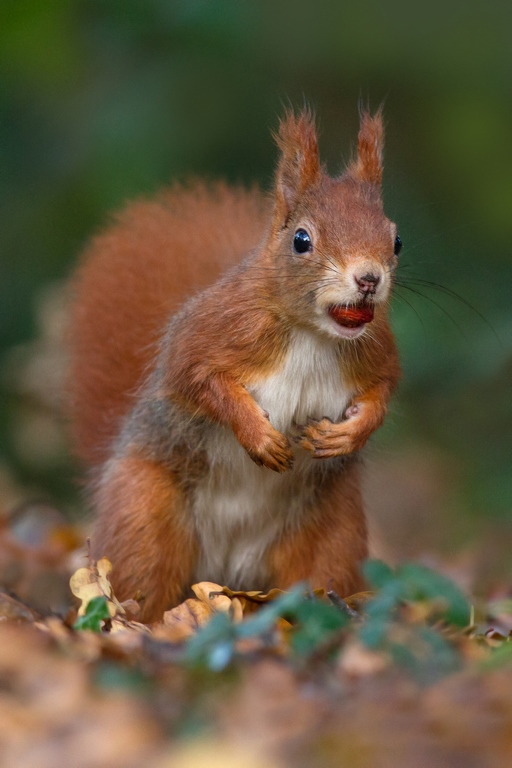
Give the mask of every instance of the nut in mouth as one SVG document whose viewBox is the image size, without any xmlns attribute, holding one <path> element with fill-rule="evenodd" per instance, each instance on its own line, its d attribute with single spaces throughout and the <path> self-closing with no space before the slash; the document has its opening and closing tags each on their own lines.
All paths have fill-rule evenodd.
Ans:
<svg viewBox="0 0 512 768">
<path fill-rule="evenodd" d="M 331 305 L 328 309 L 328 313 L 333 320 L 339 325 L 348 328 L 358 328 L 372 321 L 374 316 L 374 307 L 370 303 L 350 306 L 342 305 Z"/>
</svg>

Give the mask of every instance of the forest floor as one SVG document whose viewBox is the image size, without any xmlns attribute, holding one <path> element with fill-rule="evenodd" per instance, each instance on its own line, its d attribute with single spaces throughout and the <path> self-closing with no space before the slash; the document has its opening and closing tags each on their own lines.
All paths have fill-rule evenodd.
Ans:
<svg viewBox="0 0 512 768">
<path fill-rule="evenodd" d="M 377 560 L 367 562 L 366 575 L 372 591 L 349 597 L 309 591 L 305 584 L 288 593 L 233 593 L 217 584 L 196 584 L 193 597 L 148 628 L 137 621 L 137 602 L 118 603 L 109 583 L 111 564 L 104 559 L 96 563 L 87 556 L 83 529 L 71 526 L 49 505 L 27 505 L 0 521 L 0 766 L 34 768 L 132 768 L 273 767 L 428 768 L 503 768 L 512 764 L 512 601 L 505 592 L 486 600 L 473 600 L 445 575 L 415 563 L 392 569 Z"/>
</svg>

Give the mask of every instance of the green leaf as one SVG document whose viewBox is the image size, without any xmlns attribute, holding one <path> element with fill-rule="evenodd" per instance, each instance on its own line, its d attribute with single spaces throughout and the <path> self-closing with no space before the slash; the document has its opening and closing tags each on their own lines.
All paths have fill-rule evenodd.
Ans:
<svg viewBox="0 0 512 768">
<path fill-rule="evenodd" d="M 77 630 L 90 630 L 96 632 L 101 632 L 101 622 L 110 618 L 106 597 L 102 596 L 98 596 L 90 600 L 85 611 L 85 615 L 78 618 L 73 626 Z"/>
<path fill-rule="evenodd" d="M 301 657 L 307 657 L 327 644 L 338 632 L 349 624 L 349 618 L 334 606 L 316 600 L 303 600 L 296 610 L 295 617 L 297 624 L 291 635 L 291 645 L 294 652 Z"/>
<path fill-rule="evenodd" d="M 221 671 L 229 664 L 233 657 L 235 644 L 238 639 L 261 636 L 271 631 L 274 627 L 278 618 L 286 614 L 294 613 L 300 603 L 304 602 L 305 585 L 298 585 L 294 590 L 281 596 L 258 611 L 256 615 L 238 624 L 234 624 L 226 613 L 218 613 L 187 642 L 185 656 L 188 663 L 192 664 L 204 665 L 214 671 Z"/>
<path fill-rule="evenodd" d="M 385 642 L 390 622 L 386 619 L 382 617 L 377 617 L 372 620 L 368 620 L 360 627 L 359 636 L 362 643 L 371 649 L 379 649 Z"/>
<path fill-rule="evenodd" d="M 234 651 L 234 643 L 232 638 L 216 644 L 210 651 L 208 657 L 208 665 L 211 670 L 215 672 L 219 672 L 226 668 L 232 659 Z"/>
<path fill-rule="evenodd" d="M 292 631 L 291 640 L 292 649 L 299 656 L 306 657 L 312 654 L 320 647 L 328 643 L 332 635 L 347 625 L 349 621 L 348 617 L 331 604 L 327 604 L 315 598 L 308 599 L 305 595 L 307 588 L 306 584 L 298 584 L 292 591 L 283 595 L 262 609 L 253 617 L 238 625 L 237 632 L 238 637 L 252 637 L 264 634 L 273 629 L 278 618 L 285 618 L 295 625 Z"/>
<path fill-rule="evenodd" d="M 278 618 L 288 618 L 293 621 L 301 605 L 307 602 L 312 602 L 305 600 L 304 595 L 307 588 L 305 584 L 298 584 L 293 590 L 280 596 L 280 597 L 266 605 L 250 618 L 238 625 L 237 631 L 238 637 L 242 638 L 255 637 L 270 631 L 274 626 Z"/>
<path fill-rule="evenodd" d="M 470 608 L 468 602 L 458 587 L 447 577 L 421 565 L 410 563 L 402 566 L 398 569 L 397 574 L 403 587 L 403 598 L 407 600 L 416 601 L 426 600 L 439 602 L 440 606 L 439 613 L 446 621 L 460 627 L 468 626 L 470 619 Z"/>
<path fill-rule="evenodd" d="M 381 590 L 365 605 L 365 615 L 366 619 L 360 630 L 360 637 L 362 642 L 370 648 L 376 649 L 385 644 L 388 630 L 393 620 L 397 608 L 401 599 L 402 587 L 399 581 L 393 575 L 393 579 L 387 581 Z"/>
<path fill-rule="evenodd" d="M 468 626 L 470 614 L 469 606 L 462 592 L 448 578 L 423 566 L 411 563 L 399 567 L 395 573 L 383 563 L 370 560 L 365 566 L 365 574 L 368 580 L 380 590 L 365 606 L 365 620 L 359 630 L 359 636 L 362 643 L 372 649 L 383 649 L 390 652 L 396 665 L 407 670 L 422 684 L 431 683 L 458 668 L 460 660 L 456 650 L 431 626 L 415 626 L 408 623 L 398 609 L 403 602 L 427 601 L 434 608 L 432 619 L 441 618 L 459 627 Z"/>
<path fill-rule="evenodd" d="M 367 560 L 363 566 L 363 573 L 365 578 L 371 585 L 377 589 L 381 589 L 396 577 L 392 569 L 387 564 L 380 560 Z"/>
<path fill-rule="evenodd" d="M 186 644 L 186 660 L 192 664 L 204 665 L 215 671 L 222 671 L 233 658 L 236 640 L 247 638 L 261 637 L 273 632 L 278 618 L 285 618 L 296 625 L 292 632 L 292 648 L 297 655 L 307 657 L 320 647 L 329 642 L 333 635 L 349 623 L 349 619 L 334 606 L 321 602 L 315 598 L 309 599 L 305 598 L 306 584 L 299 584 L 294 589 L 261 608 L 257 613 L 239 624 L 234 624 L 226 613 L 218 614 L 194 636 Z"/>
<path fill-rule="evenodd" d="M 235 639 L 235 633 L 236 627 L 227 614 L 222 612 L 217 614 L 189 640 L 186 645 L 185 656 L 186 661 L 191 664 L 203 664 L 213 669 L 222 669 L 220 661 L 221 652 L 216 650 L 219 648 L 224 648 L 224 658 L 228 646 L 232 647 Z"/>
<path fill-rule="evenodd" d="M 433 684 L 447 675 L 459 669 L 461 665 L 461 660 L 453 647 L 436 631 L 430 627 L 411 627 L 406 642 L 391 642 L 389 648 L 394 662 L 400 667 L 406 670 L 422 685 L 429 685 Z"/>
</svg>

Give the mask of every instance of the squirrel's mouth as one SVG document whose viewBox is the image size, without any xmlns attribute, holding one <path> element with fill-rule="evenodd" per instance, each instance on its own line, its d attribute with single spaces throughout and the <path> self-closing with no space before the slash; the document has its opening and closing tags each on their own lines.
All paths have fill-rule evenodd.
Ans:
<svg viewBox="0 0 512 768">
<path fill-rule="evenodd" d="M 338 325 L 348 329 L 357 329 L 362 327 L 373 320 L 374 314 L 374 309 L 373 305 L 367 304 L 362 305 L 354 305 L 350 306 L 342 305 L 330 305 L 328 308 L 328 314 Z"/>
</svg>

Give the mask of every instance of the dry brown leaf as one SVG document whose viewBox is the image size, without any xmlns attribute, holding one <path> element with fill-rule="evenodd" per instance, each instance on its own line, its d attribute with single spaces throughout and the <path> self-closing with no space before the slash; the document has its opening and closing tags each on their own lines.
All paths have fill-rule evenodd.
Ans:
<svg viewBox="0 0 512 768">
<path fill-rule="evenodd" d="M 225 586 L 219 588 L 223 593 L 229 597 L 245 598 L 247 601 L 255 603 L 265 603 L 270 602 L 287 592 L 277 588 L 270 589 L 268 593 L 256 590 L 252 591 L 232 590 Z M 320 587 L 310 591 L 317 597 L 323 597 L 325 594 L 325 590 Z"/>
<path fill-rule="evenodd" d="M 217 584 L 209 582 L 200 582 L 200 583 L 192 585 L 192 590 L 198 599 L 209 606 L 216 612 L 229 612 L 231 608 L 231 601 L 229 597 L 223 593 L 223 588 Z"/>
<path fill-rule="evenodd" d="M 194 622 L 196 627 L 204 626 L 210 619 L 213 612 L 213 608 L 203 601 L 191 598 L 187 600 L 185 604 Z"/>
<path fill-rule="evenodd" d="M 220 588 L 224 594 L 231 598 L 237 597 L 239 598 L 243 598 L 251 602 L 258 603 L 265 603 L 273 600 L 286 592 L 282 590 L 275 588 L 266 593 L 259 590 L 248 591 L 236 590 L 232 590 L 225 586 Z"/>
<path fill-rule="evenodd" d="M 95 662 L 101 657 L 102 653 L 104 635 L 92 632 L 84 632 L 74 633 L 65 626 L 59 618 L 55 617 L 48 617 L 42 622 L 37 622 L 35 625 L 39 630 L 49 636 L 62 648 L 69 654 L 75 658 L 87 663 Z"/>
<path fill-rule="evenodd" d="M 81 600 L 81 605 L 78 611 L 79 616 L 84 616 L 89 602 L 93 599 L 100 596 L 106 597 L 109 613 L 112 618 L 116 616 L 124 616 L 126 612 L 113 593 L 112 585 L 109 580 L 109 576 L 112 570 L 112 565 L 107 558 L 102 558 L 95 564 L 93 561 L 90 566 L 79 568 L 72 576 L 70 580 L 70 587 L 72 592 L 77 598 Z"/>
<path fill-rule="evenodd" d="M 375 592 L 371 591 L 362 591 L 349 596 L 343 598 L 345 602 L 352 609 L 360 612 L 365 605 L 368 601 L 375 597 Z"/>
<path fill-rule="evenodd" d="M 163 624 L 155 628 L 156 633 L 171 642 L 181 642 L 194 634 L 211 619 L 214 613 L 228 613 L 230 617 L 236 624 L 243 620 L 243 607 L 241 601 L 237 598 L 232 599 L 224 594 L 220 585 L 209 582 L 201 582 L 191 587 L 197 598 L 190 598 L 174 608 L 164 613 Z"/>
<path fill-rule="evenodd" d="M 244 612 L 242 603 L 237 597 L 231 598 L 224 593 L 224 588 L 217 584 L 209 582 L 202 582 L 191 586 L 197 597 L 201 601 L 215 612 L 222 612 L 229 613 L 232 620 L 236 623 L 242 621 Z"/>
<path fill-rule="evenodd" d="M 139 622 L 133 621 L 120 620 L 116 618 L 112 620 L 110 629 L 109 636 L 116 635 L 120 632 L 133 632 L 141 634 L 151 634 L 150 628 L 146 625 Z"/>
<path fill-rule="evenodd" d="M 195 633 L 198 629 L 209 621 L 214 611 L 205 603 L 199 599 L 189 598 L 183 603 L 170 610 L 165 612 L 163 618 L 163 624 L 165 631 L 163 634 L 168 641 L 173 642 L 180 642 L 186 639 Z"/>
<path fill-rule="evenodd" d="M 33 622 L 41 617 L 32 610 L 19 601 L 13 598 L 6 593 L 0 592 L 0 621 L 7 620 L 26 621 Z"/>
<path fill-rule="evenodd" d="M 354 677 L 363 677 L 380 673 L 390 666 L 391 660 L 387 654 L 381 651 L 374 651 L 367 648 L 357 641 L 351 641 L 345 648 L 339 660 L 339 668 L 345 673 Z"/>
<path fill-rule="evenodd" d="M 285 632 L 285 633 L 293 629 L 293 627 L 292 623 L 285 619 L 281 617 L 279 617 L 276 621 L 276 629 Z"/>
<path fill-rule="evenodd" d="M 244 612 L 242 603 L 239 598 L 236 597 L 232 599 L 231 604 L 230 614 L 232 619 L 234 623 L 240 623 L 243 619 Z"/>
<path fill-rule="evenodd" d="M 52 636 L 28 625 L 3 624 L 0 628 L 0 678 L 10 684 L 4 685 L 0 697 L 0 765 L 7 766 L 49 768 L 68 766 L 79 768 L 126 766 L 153 766 L 152 755 L 162 736 L 156 720 L 136 698 L 119 689 L 103 692 L 91 683 L 91 661 L 95 661 L 94 646 L 103 646 L 109 639 L 96 633 L 68 633 L 72 644 L 66 653 L 55 652 Z M 91 646 L 90 657 L 84 650 Z"/>
</svg>

